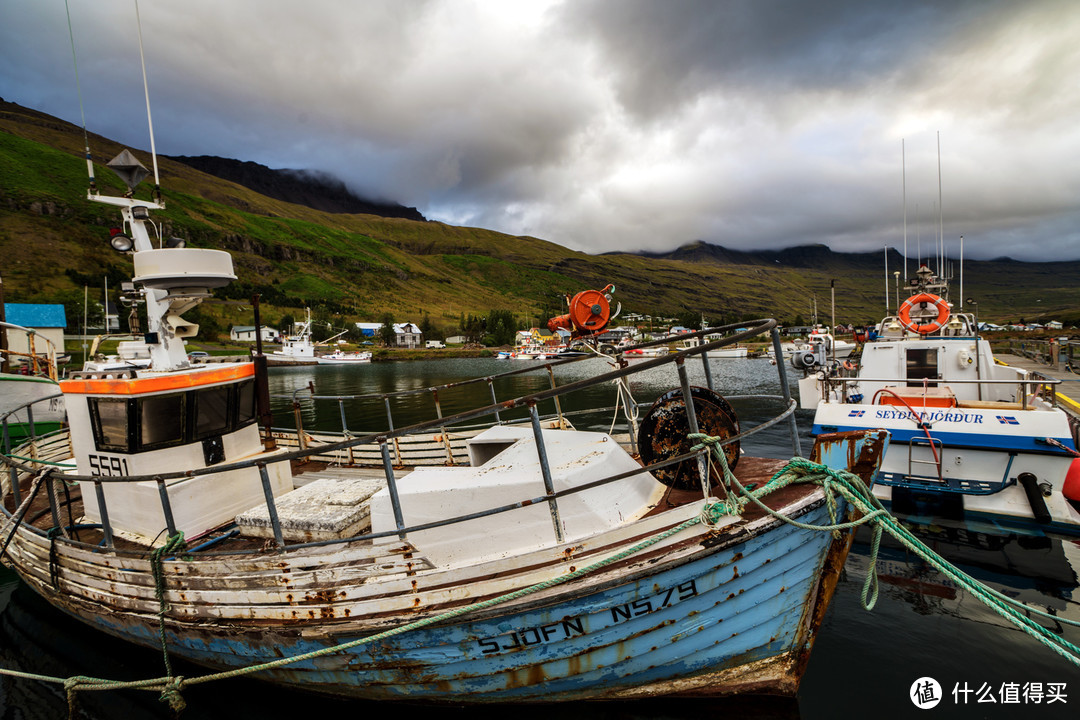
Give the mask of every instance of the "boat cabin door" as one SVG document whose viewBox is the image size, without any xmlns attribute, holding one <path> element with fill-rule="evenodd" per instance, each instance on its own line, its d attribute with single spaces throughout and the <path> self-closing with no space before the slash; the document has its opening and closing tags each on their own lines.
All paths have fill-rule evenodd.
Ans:
<svg viewBox="0 0 1080 720">
<path fill-rule="evenodd" d="M 908 386 L 924 386 L 924 381 L 930 381 L 925 383 L 927 387 L 936 387 L 936 380 L 940 379 L 938 359 L 939 355 L 938 348 L 907 348 L 906 353 L 906 377 Z"/>
</svg>

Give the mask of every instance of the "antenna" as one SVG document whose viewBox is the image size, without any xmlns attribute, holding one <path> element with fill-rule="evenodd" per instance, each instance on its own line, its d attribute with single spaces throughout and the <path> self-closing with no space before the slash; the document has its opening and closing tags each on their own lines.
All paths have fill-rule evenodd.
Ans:
<svg viewBox="0 0 1080 720">
<path fill-rule="evenodd" d="M 902 186 L 903 208 L 903 227 L 904 249 L 904 275 L 905 283 L 907 280 L 907 258 L 908 254 L 907 243 L 907 220 L 906 213 L 907 209 L 906 202 L 906 161 L 905 140 L 902 138 Z M 885 308 L 888 310 L 888 301 Z M 887 272 L 886 274 L 886 286 L 887 284 Z"/>
<path fill-rule="evenodd" d="M 938 164 L 938 174 L 939 194 L 938 203 L 939 225 L 939 245 L 941 260 L 939 264 L 939 268 L 943 266 L 944 260 L 944 239 L 943 232 L 942 199 L 941 164 L 940 139 L 940 131 L 937 131 L 937 138 Z"/>
<path fill-rule="evenodd" d="M 72 49 L 74 69 L 80 108 L 80 112 L 84 136 L 85 154 L 89 178 L 90 193 L 95 194 L 97 193 L 92 157 L 90 153 L 88 135 L 86 127 L 85 114 L 83 101 L 81 93 L 81 85 L 78 74 L 77 59 L 75 48 L 69 5 L 67 0 L 65 0 L 65 7 L 67 14 L 67 18 L 69 29 L 69 35 Z"/>
<path fill-rule="evenodd" d="M 151 151 L 153 166 L 155 186 L 155 195 L 160 195 L 160 188 L 158 168 L 154 138 L 145 64 L 141 28 L 141 21 L 138 8 L 138 0 L 135 0 L 135 6 L 138 29 L 139 49 L 142 71 L 150 137 Z"/>
</svg>

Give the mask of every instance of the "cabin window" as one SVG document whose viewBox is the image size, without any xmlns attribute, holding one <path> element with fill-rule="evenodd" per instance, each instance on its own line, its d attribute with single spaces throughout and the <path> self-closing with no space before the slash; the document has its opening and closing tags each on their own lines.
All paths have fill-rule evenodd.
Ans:
<svg viewBox="0 0 1080 720">
<path fill-rule="evenodd" d="M 185 393 L 147 397 L 139 399 L 139 450 L 149 450 L 181 444 L 184 440 L 185 416 Z"/>
<path fill-rule="evenodd" d="M 939 376 L 938 371 L 938 353 L 936 348 L 923 348 L 919 349 L 906 349 L 906 376 L 909 386 L 924 386 L 924 380 L 937 380 Z M 925 385 L 935 387 L 937 383 L 929 382 Z"/>
<path fill-rule="evenodd" d="M 227 385 L 199 390 L 195 392 L 195 437 L 200 439 L 213 435 L 220 435 L 229 431 L 230 420 L 229 403 L 231 386 Z"/>
<path fill-rule="evenodd" d="M 124 399 L 102 398 L 91 398 L 90 403 L 91 424 L 93 428 L 97 449 L 101 451 L 107 451 L 130 452 L 129 423 L 129 402 Z"/>
<path fill-rule="evenodd" d="M 248 380 L 237 385 L 237 410 L 236 429 L 246 426 L 256 419 L 256 405 L 255 382 Z"/>
<path fill-rule="evenodd" d="M 179 393 L 146 397 L 135 400 L 116 398 L 90 398 L 89 403 L 91 419 L 96 445 L 99 451 L 138 452 L 158 449 L 229 434 L 254 422 L 256 418 L 255 382 L 249 380 L 241 383 L 200 389 Z"/>
</svg>

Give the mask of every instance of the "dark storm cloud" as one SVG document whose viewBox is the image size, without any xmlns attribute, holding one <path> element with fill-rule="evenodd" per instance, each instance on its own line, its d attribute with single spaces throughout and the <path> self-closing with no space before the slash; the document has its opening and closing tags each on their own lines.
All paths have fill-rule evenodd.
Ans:
<svg viewBox="0 0 1080 720">
<path fill-rule="evenodd" d="M 1080 169 L 1067 159 L 1080 155 L 1080 50 L 1080 6 L 1063 0 L 956 2 L 736 2 L 616 0 L 534 1 L 461 0 L 328 2 L 190 0 L 141 4 L 141 13 L 158 151 L 169 154 L 212 154 L 332 173 L 363 194 L 415 205 L 431 218 L 541 237 L 581 250 L 664 249 L 698 239 L 745 249 L 822 241 L 842 251 L 904 246 L 904 167 L 910 244 L 943 234 L 952 244 L 964 233 L 968 256 L 1080 257 Z M 144 149 L 148 146 L 133 6 L 125 0 L 71 3 L 89 129 Z M 12 0 L 0 24 L 0 96 L 79 123 L 64 5 L 56 0 Z M 940 131 L 942 202 L 939 207 L 938 136 Z"/>
</svg>

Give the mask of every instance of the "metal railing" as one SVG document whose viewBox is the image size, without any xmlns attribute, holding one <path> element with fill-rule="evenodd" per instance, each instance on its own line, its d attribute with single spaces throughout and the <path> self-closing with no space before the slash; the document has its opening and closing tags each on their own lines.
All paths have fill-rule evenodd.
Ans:
<svg viewBox="0 0 1080 720">
<path fill-rule="evenodd" d="M 557 400 L 562 396 L 602 384 L 621 381 L 633 375 L 673 363 L 685 398 L 691 397 L 685 359 L 700 356 L 708 367 L 708 352 L 769 331 L 775 350 L 780 351 L 780 340 L 774 319 L 709 328 L 684 336 L 690 338 L 748 328 L 721 339 L 630 365 L 615 357 L 616 368 L 590 378 L 557 385 L 551 368 L 588 358 L 570 358 L 548 362 L 538 368 L 549 372 L 550 388 L 500 402 L 495 396 L 493 380 L 538 370 L 535 366 L 431 388 L 351 396 L 312 396 L 343 402 L 347 399 L 383 399 L 387 409 L 388 430 L 357 435 L 348 429 L 342 411 L 343 439 L 307 447 L 302 428 L 297 428 L 298 448 L 208 467 L 148 475 L 106 476 L 72 474 L 68 465 L 61 474 L 58 462 L 64 454 L 53 449 L 46 460 L 39 437 L 14 450 L 7 445 L 0 461 L 7 466 L 9 479 L 4 499 L 10 491 L 15 509 L 23 502 L 19 489 L 20 483 L 40 474 L 48 485 L 49 512 L 64 541 L 95 550 L 100 547 L 69 538 L 68 529 L 60 520 L 64 504 L 70 508 L 72 500 L 57 501 L 56 482 L 69 486 L 81 482 L 92 484 L 97 499 L 104 545 L 113 552 L 126 552 L 116 548 L 103 488 L 105 483 L 153 482 L 157 485 L 166 528 L 173 535 L 176 530 L 170 504 L 167 481 L 252 468 L 258 468 L 276 548 L 281 549 L 334 544 L 396 536 L 404 539 L 410 533 L 504 512 L 543 502 L 550 508 L 556 538 L 561 536 L 558 502 L 559 498 L 694 458 L 703 473 L 705 448 L 559 492 L 553 488 L 538 404 L 551 400 L 556 402 L 552 425 L 566 428 L 566 416 Z M 401 461 L 400 444 L 410 436 L 438 428 L 445 438 L 447 429 L 493 416 L 493 424 L 504 422 L 500 414 L 519 408 L 527 411 L 545 484 L 544 494 L 508 505 L 406 528 L 403 518 L 391 445 Z M 352 537 L 286 545 L 266 465 L 346 452 L 363 445 L 377 446 L 395 520 L 395 530 Z M 787 419 L 794 455 L 802 455 L 794 414 L 796 404 L 790 394 L 784 363 L 776 363 L 782 394 L 752 396 L 778 402 L 782 407 L 775 417 L 729 438 L 720 444 L 734 443 Z M 475 383 L 489 383 L 492 404 L 444 417 L 438 398 L 438 390 Z M 389 399 L 431 392 L 436 406 L 436 418 L 395 430 Z M 694 402 L 685 402 L 690 430 L 698 430 Z M 14 518 L 29 530 L 44 536 L 47 531 L 27 525 L 24 518 Z M 0 510 L 10 521 L 15 515 L 4 502 Z M 635 346 L 644 347 L 664 343 L 660 340 Z M 706 372 L 707 384 L 714 390 L 712 376 Z M 8 415 L 0 419 L 6 430 Z M 64 459 L 70 459 L 70 445 Z"/>
<path fill-rule="evenodd" d="M 845 399 L 848 395 L 848 386 L 861 383 L 872 384 L 878 383 L 891 388 L 920 389 L 941 385 L 1005 385 L 1016 386 L 1016 400 L 999 402 L 1018 402 L 1023 410 L 1027 410 L 1029 399 L 1037 396 L 1044 397 L 1052 406 L 1057 407 L 1057 397 L 1052 388 L 1064 381 L 1050 378 L 1026 378 L 993 380 L 989 379 L 948 379 L 920 378 L 918 382 L 904 378 L 881 378 L 834 376 L 830 375 L 820 378 L 824 384 L 822 397 L 830 397 L 829 393 L 833 387 L 839 387 Z M 958 406 L 971 401 L 957 400 Z"/>
</svg>

